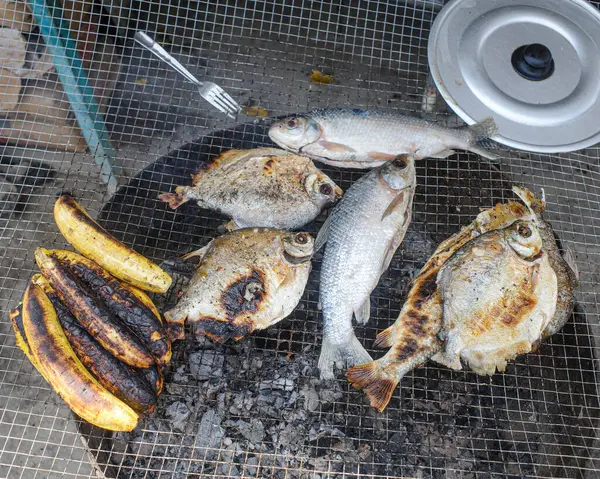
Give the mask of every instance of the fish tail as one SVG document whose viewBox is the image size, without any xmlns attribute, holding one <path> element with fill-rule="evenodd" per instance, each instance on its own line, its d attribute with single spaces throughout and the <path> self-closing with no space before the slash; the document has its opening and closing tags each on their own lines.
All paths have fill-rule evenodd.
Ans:
<svg viewBox="0 0 600 479">
<path fill-rule="evenodd" d="M 346 376 L 350 383 L 356 388 L 364 391 L 370 401 L 371 406 L 381 412 L 386 408 L 399 381 L 404 375 L 406 371 L 395 374 L 389 374 L 388 368 L 382 366 L 379 360 L 368 363 L 352 367 L 346 372 Z"/>
<path fill-rule="evenodd" d="M 188 201 L 185 195 L 185 187 L 178 187 L 175 189 L 175 193 L 164 193 L 159 195 L 159 199 L 168 204 L 171 209 L 176 209 L 182 204 Z"/>
<path fill-rule="evenodd" d="M 361 344 L 356 336 L 352 333 L 351 340 L 342 344 L 334 344 L 328 338 L 324 337 L 318 364 L 321 379 L 334 379 L 334 368 L 337 367 L 342 369 L 359 364 L 366 363 L 372 361 L 371 357 Z"/>
<path fill-rule="evenodd" d="M 480 146 L 478 142 L 490 138 L 496 134 L 498 130 L 496 123 L 492 117 L 488 117 L 483 120 L 470 126 L 466 127 L 467 131 L 469 132 L 470 138 L 468 142 L 468 150 L 485 158 L 491 160 L 498 160 L 499 156 Z"/>
<path fill-rule="evenodd" d="M 373 345 L 374 347 L 381 348 L 391 347 L 394 343 L 395 334 L 394 333 L 395 329 L 393 325 L 378 334 Z"/>
<path fill-rule="evenodd" d="M 498 131 L 498 129 L 495 120 L 490 116 L 468 127 L 468 128 L 472 135 L 472 143 L 493 137 Z"/>
</svg>

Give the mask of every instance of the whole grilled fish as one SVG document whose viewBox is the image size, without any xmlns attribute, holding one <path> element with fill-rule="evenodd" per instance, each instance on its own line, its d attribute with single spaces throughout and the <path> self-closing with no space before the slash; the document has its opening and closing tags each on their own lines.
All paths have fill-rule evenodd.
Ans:
<svg viewBox="0 0 600 479">
<path fill-rule="evenodd" d="M 406 155 L 401 155 L 392 161 L 368 173 L 353 184 L 331 214 L 317 237 L 317 249 L 327 240 L 321 272 L 320 295 L 324 326 L 324 337 L 318 366 L 322 378 L 332 378 L 334 366 L 342 368 L 370 361 L 370 356 L 357 339 L 352 328 L 352 316 L 362 325 L 368 321 L 370 313 L 370 296 L 382 273 L 387 270 L 394 253 L 401 243 L 411 220 L 413 195 L 416 184 L 414 158 Z"/>
<path fill-rule="evenodd" d="M 326 175 L 316 168 L 310 159 L 273 148 L 261 148 L 250 150 L 231 150 L 224 153 L 193 177 L 193 186 L 178 186 L 174 193 L 161 194 L 160 198 L 174 208 L 189 200 L 196 200 L 200 207 L 218 211 L 234 218 L 229 229 L 247 227 L 269 227 L 287 229 L 299 228 L 312 221 L 326 208 L 334 204 L 343 194 L 342 190 Z"/>
<path fill-rule="evenodd" d="M 400 154 L 409 154 L 418 159 L 429 157 L 444 158 L 454 153 L 454 149 L 467 150 L 489 159 L 496 159 L 497 156 L 477 145 L 477 141 L 494 135 L 497 130 L 494 120 L 490 117 L 470 127 L 448 128 L 420 119 L 392 113 L 351 109 L 320 109 L 279 121 L 271 126 L 269 136 L 278 146 L 328 164 L 349 168 L 370 168 L 378 166 Z"/>
<path fill-rule="evenodd" d="M 543 244 L 543 248 L 557 277 L 558 294 L 555 312 L 542 333 L 542 338 L 557 331 L 571 315 L 573 308 L 573 290 L 576 284 L 574 273 L 560 255 L 550 225 L 541 217 L 546 205 L 525 188 L 514 187 L 513 191 L 522 199 L 525 205 L 513 201 L 482 211 L 471 224 L 441 243 L 413 281 L 410 290 L 397 320 L 392 326 L 379 334 L 375 343 L 376 347 L 392 347 L 384 356 L 376 361 L 352 368 L 347 373 L 348 380 L 359 389 L 363 389 L 369 398 L 372 406 L 381 411 L 386 407 L 398 382 L 410 371 L 430 358 L 440 362 L 445 362 L 441 354 L 435 354 L 443 348 L 443 343 L 438 336 L 442 327 L 443 309 L 442 298 L 437 284 L 438 274 L 446 262 L 464 245 L 487 232 L 507 228 L 517 220 L 535 220 Z"/>
<path fill-rule="evenodd" d="M 492 375 L 497 370 L 504 371 L 509 360 L 531 351 L 554 314 L 557 306 L 557 277 L 552 268 L 538 229 L 534 221 L 519 220 L 503 230 L 490 231 L 466 244 L 445 263 L 438 274 L 437 283 L 443 306 L 442 328 L 439 335 L 444 342 L 443 348 L 437 359 L 456 371 L 462 369 L 461 358 L 475 373 Z"/>
<path fill-rule="evenodd" d="M 194 257 L 200 261 L 190 282 L 177 305 L 165 313 L 166 321 L 182 329 L 186 319 L 191 324 L 196 336 L 205 335 L 218 342 L 232 338 L 237 340 L 255 330 L 265 329 L 288 316 L 298 303 L 304 291 L 311 268 L 311 260 L 314 250 L 314 239 L 306 232 L 294 233 L 275 229 L 257 228 L 248 228 L 234 231 L 212 240 L 208 245 L 183 257 L 184 261 Z"/>
</svg>

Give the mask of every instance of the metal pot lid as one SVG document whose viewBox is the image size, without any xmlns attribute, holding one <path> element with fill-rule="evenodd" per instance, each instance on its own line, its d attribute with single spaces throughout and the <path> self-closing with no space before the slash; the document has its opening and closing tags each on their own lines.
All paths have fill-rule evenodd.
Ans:
<svg viewBox="0 0 600 479">
<path fill-rule="evenodd" d="M 588 147 L 600 141 L 600 12 L 583 0 L 454 0 L 445 6 L 435 20 L 429 39 L 428 54 L 432 76 L 441 94 L 452 109 L 469 125 L 488 116 L 495 118 L 499 133 L 493 139 L 505 145 L 537 152 L 564 152 Z"/>
</svg>

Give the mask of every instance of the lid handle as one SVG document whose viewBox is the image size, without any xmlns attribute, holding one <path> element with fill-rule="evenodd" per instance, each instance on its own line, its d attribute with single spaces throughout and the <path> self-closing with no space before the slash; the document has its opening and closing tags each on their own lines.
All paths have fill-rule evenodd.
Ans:
<svg viewBox="0 0 600 479">
<path fill-rule="evenodd" d="M 554 61 L 550 51 L 545 45 L 537 44 L 522 45 L 513 52 L 511 59 L 512 66 L 519 75 L 528 80 L 533 81 L 541 81 L 550 77 L 554 71 Z"/>
</svg>

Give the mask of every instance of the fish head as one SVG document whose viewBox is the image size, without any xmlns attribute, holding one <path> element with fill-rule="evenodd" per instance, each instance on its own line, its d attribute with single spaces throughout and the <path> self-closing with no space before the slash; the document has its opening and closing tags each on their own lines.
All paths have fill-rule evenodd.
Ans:
<svg viewBox="0 0 600 479">
<path fill-rule="evenodd" d="M 317 141 L 323 134 L 322 128 L 317 121 L 311 118 L 302 116 L 293 116 L 284 119 L 272 125 L 268 133 L 270 138 L 278 145 L 290 151 L 299 152 L 301 148 Z"/>
<path fill-rule="evenodd" d="M 416 174 L 414 162 L 414 157 L 402 153 L 383 165 L 380 170 L 380 176 L 385 183 L 393 190 L 403 190 L 410 187 L 414 187 L 416 180 Z"/>
<path fill-rule="evenodd" d="M 504 230 L 504 236 L 507 242 L 517 255 L 526 260 L 530 259 L 534 259 L 539 255 L 542 250 L 542 240 L 537 226 L 534 221 L 518 220 Z"/>
<path fill-rule="evenodd" d="M 312 199 L 314 203 L 322 207 L 336 203 L 343 195 L 343 190 L 338 186 L 326 175 L 322 173 L 311 173 L 304 178 L 304 182 L 305 190 Z"/>
<path fill-rule="evenodd" d="M 293 265 L 303 264 L 310 261 L 314 252 L 314 239 L 308 232 L 291 232 L 285 234 L 283 237 L 283 258 L 289 263 Z"/>
</svg>

